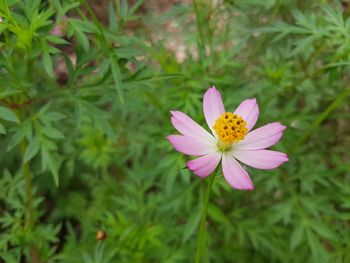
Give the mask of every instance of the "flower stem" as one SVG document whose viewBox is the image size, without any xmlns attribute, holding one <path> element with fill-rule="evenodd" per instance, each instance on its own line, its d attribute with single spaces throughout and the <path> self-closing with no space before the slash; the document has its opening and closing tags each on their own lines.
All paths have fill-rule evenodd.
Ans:
<svg viewBox="0 0 350 263">
<path fill-rule="evenodd" d="M 216 175 L 217 174 L 212 174 L 210 177 L 206 192 L 205 193 L 203 197 L 203 203 L 201 219 L 200 223 L 199 234 L 197 245 L 195 261 L 195 263 L 200 263 L 202 258 L 203 250 L 204 244 L 205 246 L 206 236 L 206 220 L 208 207 L 210 195 L 213 183 L 215 179 Z"/>
</svg>

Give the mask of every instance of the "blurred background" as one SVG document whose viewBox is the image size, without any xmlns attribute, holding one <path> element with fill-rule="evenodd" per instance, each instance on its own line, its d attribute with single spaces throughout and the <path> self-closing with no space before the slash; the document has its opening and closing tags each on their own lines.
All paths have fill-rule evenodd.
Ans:
<svg viewBox="0 0 350 263">
<path fill-rule="evenodd" d="M 227 110 L 234 110 L 245 98 L 256 98 L 261 109 L 257 127 L 277 120 L 288 127 L 282 140 L 273 148 L 289 154 L 289 162 L 274 171 L 263 171 L 247 168 L 255 186 L 255 191 L 238 191 L 230 187 L 220 175 L 215 181 L 207 218 L 208 243 L 205 253 L 206 262 L 291 262 L 343 263 L 350 262 L 350 138 L 349 109 L 350 21 L 350 3 L 346 1 L 316 0 L 196 0 L 190 1 L 124 0 L 0 0 L 0 262 L 136 263 L 159 262 L 192 262 L 197 241 L 204 182 L 184 168 L 189 158 L 175 151 L 164 137 L 177 133 L 170 123 L 170 110 L 182 110 L 207 129 L 202 111 L 202 96 L 208 87 L 215 85 L 221 93 Z"/>
</svg>

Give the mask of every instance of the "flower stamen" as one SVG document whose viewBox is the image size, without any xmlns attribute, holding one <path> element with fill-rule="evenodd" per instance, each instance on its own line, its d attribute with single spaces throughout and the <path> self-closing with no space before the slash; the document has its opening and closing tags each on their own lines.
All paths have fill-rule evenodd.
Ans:
<svg viewBox="0 0 350 263">
<path fill-rule="evenodd" d="M 226 112 L 217 119 L 213 128 L 219 138 L 219 142 L 218 145 L 220 149 L 225 151 L 231 148 L 231 144 L 243 140 L 247 133 L 248 133 L 248 129 L 246 127 L 246 123 L 243 118 L 231 112 Z"/>
</svg>

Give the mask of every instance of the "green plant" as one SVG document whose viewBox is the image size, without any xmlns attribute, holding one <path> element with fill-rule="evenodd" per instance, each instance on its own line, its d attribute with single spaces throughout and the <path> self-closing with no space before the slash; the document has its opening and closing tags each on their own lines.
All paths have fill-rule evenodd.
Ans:
<svg viewBox="0 0 350 263">
<path fill-rule="evenodd" d="M 185 168 L 186 158 L 175 153 L 164 137 L 174 132 L 169 121 L 169 111 L 176 109 L 185 112 L 204 125 L 201 96 L 208 87 L 215 84 L 222 92 L 228 110 L 244 99 L 256 97 L 262 112 L 257 126 L 277 119 L 288 127 L 281 143 L 274 149 L 288 153 L 290 160 L 284 167 L 272 172 L 250 170 L 256 189 L 250 193 L 232 190 L 220 176 L 215 180 L 208 209 L 208 245 L 204 250 L 204 258 L 208 262 L 348 262 L 350 253 L 349 230 L 349 96 L 349 8 L 345 1 L 287 1 L 271 0 L 198 1 L 174 4 L 165 11 L 151 9 L 151 4 L 136 1 L 133 6 L 124 1 L 108 1 L 104 23 L 96 13 L 95 1 L 24 0 L 0 0 L 0 169 L 0 261 L 13 262 L 193 262 L 200 219 L 200 205 L 198 201 L 203 194 L 200 180 Z M 107 234 L 105 240 L 96 240 L 96 233 L 103 230 Z M 58 26 L 62 35 L 53 34 Z"/>
</svg>

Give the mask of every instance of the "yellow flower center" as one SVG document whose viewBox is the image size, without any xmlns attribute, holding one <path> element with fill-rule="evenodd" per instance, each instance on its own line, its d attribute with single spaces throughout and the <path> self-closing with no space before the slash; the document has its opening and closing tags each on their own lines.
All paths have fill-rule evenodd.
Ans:
<svg viewBox="0 0 350 263">
<path fill-rule="evenodd" d="M 220 150 L 225 151 L 230 150 L 232 144 L 244 139 L 249 130 L 246 127 L 246 123 L 243 118 L 235 114 L 230 112 L 226 112 L 217 119 L 213 128 L 219 138 L 218 146 Z"/>
</svg>

